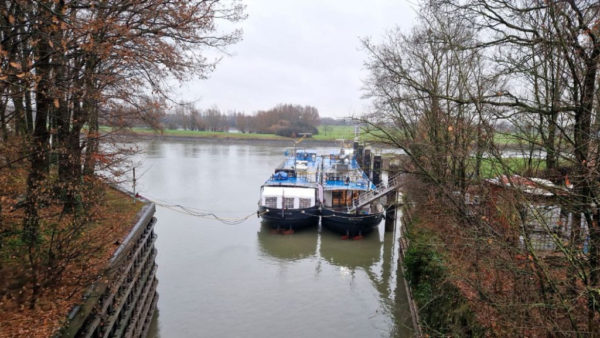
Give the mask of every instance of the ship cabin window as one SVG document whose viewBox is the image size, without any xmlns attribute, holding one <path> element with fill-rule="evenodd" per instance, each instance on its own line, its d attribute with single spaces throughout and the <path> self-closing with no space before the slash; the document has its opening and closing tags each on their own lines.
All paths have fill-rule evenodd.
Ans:
<svg viewBox="0 0 600 338">
<path fill-rule="evenodd" d="M 332 191 L 332 207 L 339 207 L 352 206 L 352 203 L 353 199 L 358 199 L 358 191 L 346 190 L 340 190 L 336 191 Z"/>
<path fill-rule="evenodd" d="M 296 178 L 299 179 L 307 179 L 307 171 L 305 170 L 300 170 L 302 171 L 298 171 L 297 174 Z"/>
<path fill-rule="evenodd" d="M 309 198 L 299 198 L 299 208 L 307 208 L 311 207 L 311 199 Z"/>
<path fill-rule="evenodd" d="M 265 206 L 269 208 L 276 208 L 277 206 L 277 197 L 265 197 Z"/>
<path fill-rule="evenodd" d="M 288 209 L 294 208 L 294 198 L 289 198 L 287 197 L 283 199 L 283 208 Z"/>
<path fill-rule="evenodd" d="M 326 176 L 327 181 L 341 181 L 341 176 L 340 178 L 339 174 L 331 173 L 327 173 Z"/>
</svg>

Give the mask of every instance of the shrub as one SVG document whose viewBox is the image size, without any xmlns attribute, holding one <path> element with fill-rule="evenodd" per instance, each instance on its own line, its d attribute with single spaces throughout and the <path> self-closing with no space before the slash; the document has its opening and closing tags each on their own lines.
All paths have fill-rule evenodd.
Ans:
<svg viewBox="0 0 600 338">
<path fill-rule="evenodd" d="M 275 133 L 280 136 L 289 137 L 297 137 L 303 133 L 309 133 L 313 135 L 318 134 L 318 129 L 313 126 L 300 121 L 298 121 L 293 123 L 289 126 L 278 129 Z"/>
<path fill-rule="evenodd" d="M 484 336 L 485 330 L 478 323 L 467 301 L 460 292 L 461 291 L 448 280 L 449 275 L 441 249 L 441 241 L 430 231 L 422 229 L 411 229 L 409 234 L 410 244 L 405 254 L 404 263 L 405 275 L 413 292 L 414 298 L 418 306 L 421 323 L 425 331 L 434 336 L 452 336 L 461 337 Z"/>
</svg>

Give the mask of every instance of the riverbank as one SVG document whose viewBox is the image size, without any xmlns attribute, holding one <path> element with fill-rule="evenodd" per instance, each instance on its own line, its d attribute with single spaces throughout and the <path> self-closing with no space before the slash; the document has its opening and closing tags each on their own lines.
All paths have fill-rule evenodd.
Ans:
<svg viewBox="0 0 600 338">
<path fill-rule="evenodd" d="M 302 143 L 303 146 L 307 144 L 311 146 L 338 146 L 341 139 L 348 141 L 354 140 L 354 128 L 350 126 L 319 126 L 319 133 L 307 138 L 297 138 L 285 137 L 274 134 L 250 133 L 233 132 L 211 131 L 204 131 L 182 130 L 166 129 L 159 131 L 147 128 L 142 128 L 136 127 L 125 130 L 114 130 L 109 127 L 101 127 L 102 133 L 130 139 L 143 139 L 180 140 L 184 141 L 191 140 L 216 140 L 220 142 L 225 142 L 229 144 L 244 143 L 260 144 L 261 142 L 267 144 L 280 144 L 288 146 L 294 142 Z M 363 135 L 360 136 L 361 141 L 366 141 L 367 137 Z"/>
<path fill-rule="evenodd" d="M 296 143 L 304 147 L 308 146 L 321 147 L 339 146 L 341 139 L 345 139 L 347 142 L 352 140 L 354 136 L 341 133 L 332 133 L 328 135 L 315 135 L 315 137 L 306 138 L 302 139 L 298 138 L 285 137 L 273 134 L 237 133 L 200 131 L 178 130 L 166 130 L 162 132 L 143 128 L 134 128 L 127 130 L 112 131 L 108 128 L 103 128 L 104 135 L 108 135 L 125 141 L 146 140 L 194 141 L 202 140 L 211 141 L 217 141 L 224 144 L 248 144 L 259 145 L 264 144 L 277 145 L 289 147 Z"/>
<path fill-rule="evenodd" d="M 38 246 L 28 251 L 22 239 L 21 229 L 25 215 L 23 208 L 18 204 L 26 189 L 26 171 L 21 168 L 14 167 L 0 172 L 0 181 L 4 189 L 0 193 L 0 277 L 0 319 L 0 337 L 45 337 L 52 336 L 61 328 L 71 309 L 82 300 L 83 291 L 102 274 L 108 261 L 130 230 L 136 219 L 136 215 L 142 207 L 142 203 L 133 203 L 133 198 L 100 182 L 87 182 L 95 187 L 92 192 L 86 192 L 81 201 L 93 206 L 85 212 L 85 224 L 78 223 L 79 220 L 63 212 L 60 205 L 47 198 L 45 205 L 37 210 L 40 220 L 39 228 L 40 238 Z M 34 296 L 34 286 L 39 288 Z M 87 201 L 93 197 L 94 203 Z"/>
<path fill-rule="evenodd" d="M 112 136 L 128 141 L 143 140 L 161 140 L 184 141 L 196 141 L 200 140 L 209 141 L 215 141 L 224 144 L 249 144 L 258 145 L 265 144 L 286 146 L 288 147 L 293 145 L 297 140 L 292 138 L 278 137 L 255 137 L 263 134 L 241 134 L 247 137 L 226 136 L 218 135 L 199 135 L 195 136 L 189 135 L 177 135 L 154 133 L 156 134 L 131 132 L 120 132 L 118 133 L 112 133 Z M 325 140 L 305 139 L 300 143 L 303 147 L 308 146 L 335 146 L 339 145 L 339 141 L 331 140 Z M 237 135 L 232 133 L 231 135 Z"/>
<path fill-rule="evenodd" d="M 209 140 L 223 142 L 226 144 L 246 144 L 250 143 L 258 145 L 263 144 L 274 144 L 284 146 L 291 146 L 295 141 L 303 146 L 339 146 L 341 140 L 348 142 L 354 141 L 355 133 L 354 126 L 318 126 L 319 133 L 305 139 L 285 137 L 274 134 L 270 134 L 230 132 L 181 130 L 167 129 L 160 131 L 147 128 L 137 127 L 129 129 L 114 130 L 110 127 L 103 126 L 99 130 L 105 135 L 109 135 L 117 137 L 127 141 L 132 140 L 151 140 L 155 139 L 162 140 L 187 141 L 202 140 Z M 499 133 L 493 137 L 497 145 L 506 151 L 523 151 L 519 146 L 518 140 L 522 139 L 516 135 Z M 394 148 L 388 145 L 376 142 L 376 138 L 372 135 L 361 133 L 359 136 L 360 142 L 366 142 L 380 148 Z"/>
</svg>

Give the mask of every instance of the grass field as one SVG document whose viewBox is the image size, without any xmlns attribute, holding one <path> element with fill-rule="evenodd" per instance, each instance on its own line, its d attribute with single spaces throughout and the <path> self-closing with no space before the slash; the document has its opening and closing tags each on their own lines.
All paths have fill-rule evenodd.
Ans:
<svg viewBox="0 0 600 338">
<path fill-rule="evenodd" d="M 196 131 L 186 130 L 165 129 L 161 131 L 156 131 L 148 128 L 134 127 L 129 130 L 139 135 L 160 135 L 178 137 L 192 137 L 221 139 L 231 139 L 268 140 L 290 140 L 290 138 L 280 136 L 273 134 L 245 133 L 231 132 Z M 318 134 L 311 136 L 313 140 L 323 141 L 350 140 L 354 140 L 355 126 L 328 126 L 322 125 L 318 127 Z M 503 133 L 496 133 L 494 136 L 494 141 L 497 145 L 504 146 L 516 146 L 523 142 L 523 138 L 516 135 Z M 359 137 L 361 141 L 372 141 L 376 139 L 373 135 L 365 134 L 361 128 Z M 113 131 L 111 127 L 104 126 L 99 128 L 103 132 L 108 132 Z"/>
<path fill-rule="evenodd" d="M 483 158 L 480 171 L 482 177 L 487 178 L 492 178 L 506 173 L 515 174 L 524 174 L 529 171 L 528 173 L 545 170 L 546 166 L 544 159 L 533 159 L 531 163 L 527 163 L 527 159 L 520 157 L 508 157 L 501 160 L 493 158 Z M 136 128 L 130 130 L 139 135 L 161 135 L 177 137 L 191 137 L 217 139 L 261 140 L 293 140 L 289 138 L 272 134 L 243 133 L 231 132 L 221 132 L 178 130 L 172 130 L 166 129 L 161 132 L 146 128 Z M 330 141 L 334 142 L 341 139 L 349 141 L 354 139 L 354 126 L 318 126 L 319 134 L 313 135 L 311 139 L 319 141 Z M 496 134 L 495 138 L 495 142 L 500 145 L 519 145 L 519 137 L 508 134 Z M 361 141 L 366 141 L 374 139 L 371 135 L 367 135 L 363 133 L 360 137 Z M 475 158 L 472 158 L 468 166 L 471 173 L 474 169 L 475 163 Z M 101 131 L 105 132 L 109 132 L 113 129 L 109 127 L 101 127 Z"/>
<path fill-rule="evenodd" d="M 263 139 L 286 140 L 288 138 L 272 134 L 238 133 L 222 132 L 204 131 L 178 130 L 164 129 L 161 133 L 150 129 L 142 128 L 132 128 L 132 131 L 138 134 L 149 135 L 157 134 L 168 136 L 189 137 L 212 138 L 246 139 Z"/>
<path fill-rule="evenodd" d="M 216 138 L 240 139 L 267 140 L 290 140 L 290 138 L 280 136 L 273 134 L 244 133 L 230 132 L 193 131 L 189 130 L 181 130 L 165 129 L 161 132 L 146 128 L 135 127 L 130 129 L 133 132 L 139 135 L 159 135 L 181 137 Z M 352 140 L 354 137 L 354 126 L 319 126 L 319 133 L 312 136 L 312 139 L 322 141 L 334 141 L 339 139 Z M 104 126 L 99 129 L 103 132 L 111 132 L 113 128 Z"/>
<path fill-rule="evenodd" d="M 235 139 L 258 139 L 281 140 L 288 140 L 289 138 L 284 137 L 273 134 L 240 133 L 239 133 L 204 131 L 181 130 L 165 129 L 161 131 L 152 130 L 148 128 L 135 127 L 130 129 L 131 132 L 140 135 L 159 135 L 181 137 L 215 138 L 216 139 L 222 138 Z M 103 132 L 110 132 L 114 129 L 110 127 L 102 127 L 99 129 Z"/>
<path fill-rule="evenodd" d="M 516 133 L 512 134 L 508 133 L 496 132 L 494 135 L 494 142 L 498 145 L 516 145 L 534 142 L 541 144 L 542 141 L 541 138 L 533 138 L 530 136 L 524 134 Z"/>
<path fill-rule="evenodd" d="M 546 163 L 544 159 L 532 159 L 531 165 L 528 163 L 528 159 L 519 157 L 509 157 L 507 158 L 503 158 L 501 161 L 495 158 L 484 158 L 481 163 L 481 170 L 480 168 L 481 177 L 487 178 L 491 178 L 506 174 L 524 174 L 528 171 L 533 171 L 533 172 L 545 170 L 546 166 Z M 475 164 L 475 160 L 473 157 L 471 165 L 473 171 Z"/>
<path fill-rule="evenodd" d="M 313 136 L 312 138 L 318 140 L 338 140 L 336 139 L 352 140 L 354 137 L 354 126 L 326 126 L 322 125 L 318 127 L 318 134 Z"/>
</svg>

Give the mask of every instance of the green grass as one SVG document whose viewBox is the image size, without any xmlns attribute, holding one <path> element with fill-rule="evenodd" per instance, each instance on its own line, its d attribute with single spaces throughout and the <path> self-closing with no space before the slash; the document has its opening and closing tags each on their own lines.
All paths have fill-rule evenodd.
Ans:
<svg viewBox="0 0 600 338">
<path fill-rule="evenodd" d="M 141 135 L 159 135 L 181 137 L 213 138 L 242 139 L 265 140 L 288 140 L 292 139 L 272 134 L 244 133 L 218 132 L 166 129 L 161 132 L 147 128 L 139 127 L 135 127 L 130 130 Z M 321 141 L 335 141 L 341 139 L 349 141 L 354 139 L 354 126 L 328 126 L 322 125 L 318 127 L 318 134 L 313 135 L 311 139 Z M 522 140 L 518 135 L 497 133 L 494 136 L 494 142 L 499 145 L 517 145 Z M 361 128 L 360 135 L 361 141 L 373 141 L 377 140 L 376 135 L 366 134 Z M 99 128 L 101 132 L 110 132 L 114 129 L 107 126 L 103 126 Z"/>
<path fill-rule="evenodd" d="M 500 133 L 494 133 L 494 143 L 498 145 L 516 145 L 520 143 L 521 139 L 517 136 L 512 134 Z"/>
<path fill-rule="evenodd" d="M 322 125 L 318 127 L 319 134 L 313 135 L 313 139 L 320 140 L 337 140 L 342 139 L 347 140 L 353 140 L 355 136 L 355 126 L 324 126 Z M 360 127 L 359 133 L 359 137 L 360 141 L 376 141 L 380 139 L 373 132 L 369 134 L 365 133 L 364 129 Z"/>
<path fill-rule="evenodd" d="M 528 163 L 528 158 L 508 157 L 500 160 L 493 158 L 484 158 L 481 163 L 480 173 L 482 178 L 493 178 L 505 174 L 524 174 L 528 171 L 541 171 L 546 169 L 546 163 L 544 159 L 532 159 L 531 164 Z M 473 158 L 470 166 L 473 171 L 475 164 L 475 159 Z"/>
<path fill-rule="evenodd" d="M 159 135 L 181 137 L 215 138 L 216 139 L 222 138 L 235 139 L 259 139 L 282 140 L 289 140 L 289 138 L 284 137 L 273 134 L 240 133 L 219 132 L 207 131 L 177 130 L 169 129 L 165 129 L 161 131 L 158 131 L 147 128 L 137 127 L 129 129 L 133 132 L 140 135 Z M 104 126 L 99 128 L 103 132 L 109 132 L 113 130 L 111 127 Z"/>
<path fill-rule="evenodd" d="M 522 144 L 526 144 L 534 142 L 541 145 L 542 141 L 541 137 L 537 136 L 536 137 L 522 133 L 510 133 L 494 132 L 494 143 L 501 146 L 503 145 L 512 146 L 516 146 Z"/>
<path fill-rule="evenodd" d="M 158 135 L 182 137 L 215 138 L 215 139 L 224 138 L 232 139 L 275 140 L 291 140 L 292 138 L 283 137 L 278 135 L 272 134 L 244 133 L 217 132 L 205 131 L 178 130 L 168 129 L 164 129 L 162 132 L 153 130 L 148 128 L 136 127 L 129 129 L 138 135 Z M 311 137 L 311 139 L 321 141 L 335 141 L 339 139 L 352 140 L 354 137 L 354 126 L 318 126 L 319 133 Z M 105 132 L 111 132 L 113 128 L 105 126 L 100 127 L 100 131 Z"/>
<path fill-rule="evenodd" d="M 318 127 L 318 134 L 312 136 L 313 139 L 318 140 L 338 140 L 336 139 L 352 140 L 354 137 L 354 126 L 326 126 L 322 125 Z"/>
<path fill-rule="evenodd" d="M 272 134 L 241 133 L 218 132 L 210 131 L 177 130 L 165 129 L 161 133 L 149 129 L 143 128 L 132 128 L 132 132 L 133 131 L 139 134 L 145 134 L 149 135 L 154 134 L 159 134 L 167 136 L 192 137 L 209 138 L 218 138 L 241 139 L 279 139 L 284 140 L 288 138 Z"/>
</svg>

